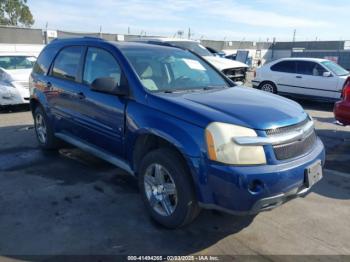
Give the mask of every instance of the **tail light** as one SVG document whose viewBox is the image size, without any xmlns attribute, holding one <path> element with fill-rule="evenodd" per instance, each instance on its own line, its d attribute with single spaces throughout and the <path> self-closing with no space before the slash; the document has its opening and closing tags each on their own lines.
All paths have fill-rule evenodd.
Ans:
<svg viewBox="0 0 350 262">
<path fill-rule="evenodd" d="M 343 100 L 350 100 L 350 76 L 346 81 L 343 88 L 341 97 L 342 97 Z"/>
</svg>

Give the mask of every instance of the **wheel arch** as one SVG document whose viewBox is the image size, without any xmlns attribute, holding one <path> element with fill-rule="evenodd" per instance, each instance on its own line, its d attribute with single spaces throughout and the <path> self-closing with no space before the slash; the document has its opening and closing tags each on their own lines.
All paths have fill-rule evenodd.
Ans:
<svg viewBox="0 0 350 262">
<path fill-rule="evenodd" d="M 147 153 L 160 148 L 166 148 L 170 149 L 176 153 L 183 162 L 184 166 L 188 172 L 190 176 L 190 180 L 192 184 L 198 198 L 202 199 L 201 191 L 198 185 L 199 178 L 196 174 L 196 169 L 193 162 L 192 163 L 193 158 L 186 153 L 182 144 L 178 141 L 171 137 L 159 132 L 153 132 L 149 131 L 139 133 L 135 141 L 133 148 L 132 158 L 130 162 L 134 171 L 136 176 L 138 175 L 138 171 L 139 165 L 142 159 Z"/>
</svg>

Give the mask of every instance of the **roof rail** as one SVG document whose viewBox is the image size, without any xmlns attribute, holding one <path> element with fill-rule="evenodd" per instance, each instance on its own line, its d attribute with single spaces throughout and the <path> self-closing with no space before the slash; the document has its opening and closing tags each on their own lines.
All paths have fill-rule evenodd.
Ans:
<svg viewBox="0 0 350 262">
<path fill-rule="evenodd" d="M 83 38 L 88 39 L 96 40 L 100 40 L 104 41 L 106 40 L 100 37 L 85 36 L 83 36 Z"/>
<path fill-rule="evenodd" d="M 165 46 L 177 48 L 185 50 L 189 50 L 187 48 L 181 47 L 171 43 L 165 42 L 154 40 L 147 40 L 145 41 L 136 41 L 134 42 L 141 43 L 152 44 L 154 45 Z"/>
</svg>

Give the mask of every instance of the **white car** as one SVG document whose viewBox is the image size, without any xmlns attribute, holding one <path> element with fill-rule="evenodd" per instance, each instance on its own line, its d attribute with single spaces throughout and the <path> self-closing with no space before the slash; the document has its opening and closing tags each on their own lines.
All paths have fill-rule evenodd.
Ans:
<svg viewBox="0 0 350 262">
<path fill-rule="evenodd" d="M 166 43 L 183 48 L 187 49 L 201 56 L 218 69 L 229 78 L 236 83 L 240 82 L 241 83 L 245 82 L 246 72 L 249 67 L 245 64 L 241 62 L 228 59 L 216 56 L 207 50 L 207 48 L 202 45 L 198 42 L 193 40 L 172 38 L 141 38 L 136 42 L 160 43 Z"/>
<path fill-rule="evenodd" d="M 27 55 L 13 54 L 9 53 L 7 54 L 0 54 L 0 106 L 16 105 L 29 103 L 29 77 L 33 66 L 36 60 L 36 57 Z"/>
<path fill-rule="evenodd" d="M 349 76 L 349 72 L 334 62 L 325 59 L 307 58 L 283 58 L 264 65 L 263 67 L 257 69 L 255 79 L 252 81 L 253 87 L 269 92 L 294 96 L 302 98 L 322 99 L 332 101 L 340 100 L 342 90 L 345 82 Z"/>
</svg>

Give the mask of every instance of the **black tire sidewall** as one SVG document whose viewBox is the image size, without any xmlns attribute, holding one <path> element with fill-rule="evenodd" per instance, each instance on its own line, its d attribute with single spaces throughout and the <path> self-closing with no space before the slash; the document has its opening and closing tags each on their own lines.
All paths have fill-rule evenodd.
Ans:
<svg viewBox="0 0 350 262">
<path fill-rule="evenodd" d="M 141 162 L 138 174 L 140 191 L 148 211 L 152 217 L 154 219 L 159 223 L 169 228 L 175 228 L 180 227 L 192 221 L 195 217 L 194 213 L 198 206 L 195 195 L 193 186 L 190 179 L 190 175 L 184 165 L 183 161 L 172 151 L 168 149 L 158 149 L 151 152 L 146 155 Z M 178 203 L 174 212 L 169 216 L 163 216 L 154 211 L 149 202 L 145 192 L 144 181 L 144 176 L 147 169 L 150 165 L 155 163 L 159 164 L 166 168 L 173 178 L 177 191 Z"/>
</svg>

